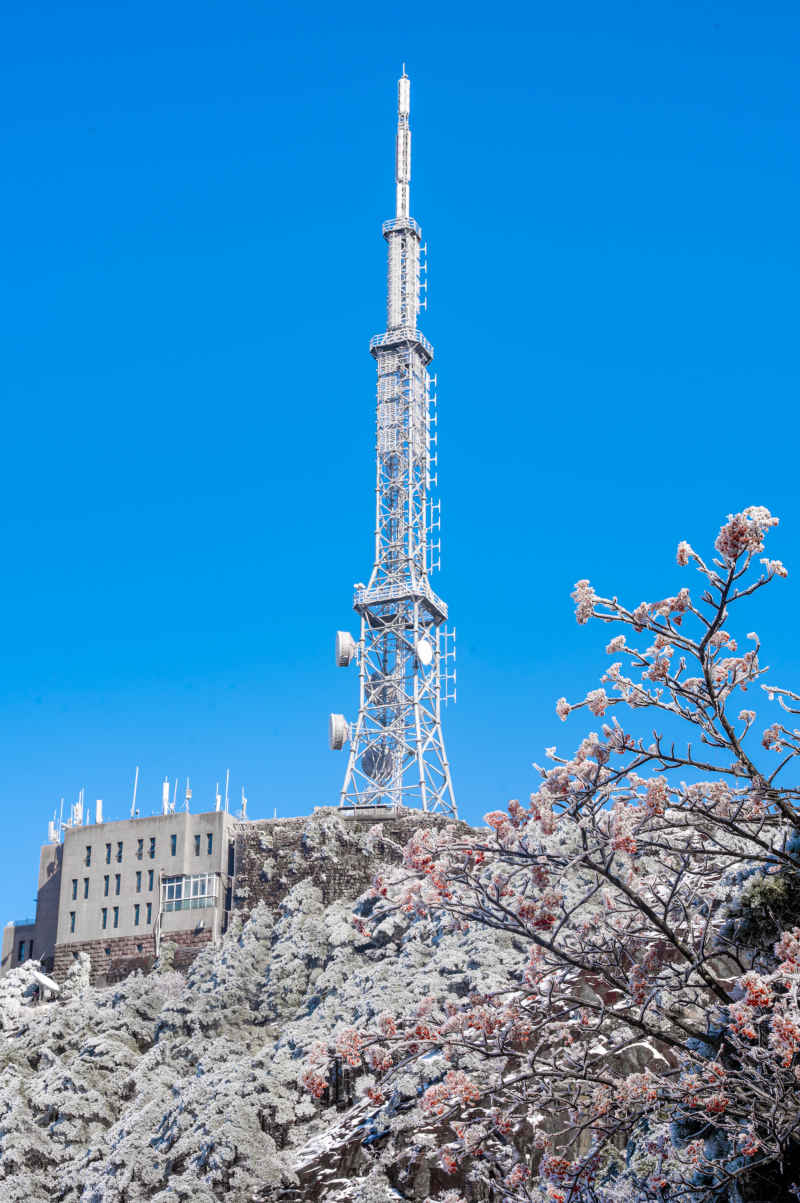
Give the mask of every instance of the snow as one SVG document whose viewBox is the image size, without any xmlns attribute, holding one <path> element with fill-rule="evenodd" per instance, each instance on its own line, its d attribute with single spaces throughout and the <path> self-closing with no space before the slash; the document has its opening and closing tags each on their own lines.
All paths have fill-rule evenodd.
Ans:
<svg viewBox="0 0 800 1203">
<path fill-rule="evenodd" d="M 171 968 L 168 948 L 151 974 L 136 973 L 115 987 L 90 987 L 86 958 L 77 959 L 55 1003 L 33 1006 L 33 987 L 39 963 L 29 962 L 0 979 L 0 1199 L 109 1203 L 243 1200 L 319 1198 L 330 1203 L 388 1203 L 400 1196 L 392 1183 L 393 1163 L 411 1127 L 402 1107 L 415 1106 L 419 1088 L 445 1068 L 436 1059 L 411 1067 L 397 1085 L 394 1106 L 381 1112 L 380 1131 L 391 1130 L 389 1140 L 367 1143 L 376 1106 L 363 1096 L 368 1079 L 358 1079 L 355 1105 L 345 1112 L 315 1104 L 297 1085 L 301 1065 L 314 1044 L 387 1011 L 410 1012 L 425 998 L 462 997 L 519 971 L 520 953 L 505 936 L 486 930 L 454 931 L 417 918 L 395 915 L 384 921 L 373 940 L 360 935 L 351 923 L 355 897 L 325 904 L 313 877 L 348 844 L 348 855 L 363 855 L 379 866 L 364 837 L 326 817 L 306 823 L 307 875 L 286 891 L 277 910 L 259 902 L 246 923 L 234 921 L 219 946 L 205 948 L 184 975 Z M 437 1156 L 437 1141 L 414 1135 L 417 1181 L 427 1181 Z M 344 1149 L 351 1149 L 348 1175 L 335 1169 Z"/>
</svg>

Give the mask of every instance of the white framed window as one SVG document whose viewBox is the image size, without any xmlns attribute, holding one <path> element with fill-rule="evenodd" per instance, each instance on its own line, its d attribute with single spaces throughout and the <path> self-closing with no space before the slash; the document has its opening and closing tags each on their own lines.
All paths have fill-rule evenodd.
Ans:
<svg viewBox="0 0 800 1203">
<path fill-rule="evenodd" d="M 182 910 L 198 909 L 214 905 L 217 897 L 217 876 L 213 874 L 199 874 L 168 877 L 162 881 L 162 910 L 166 912 Z"/>
</svg>

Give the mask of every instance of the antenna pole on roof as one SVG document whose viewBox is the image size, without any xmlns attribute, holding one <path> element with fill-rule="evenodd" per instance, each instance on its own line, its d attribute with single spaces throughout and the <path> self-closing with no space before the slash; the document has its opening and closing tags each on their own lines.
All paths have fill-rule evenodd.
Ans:
<svg viewBox="0 0 800 1203">
<path fill-rule="evenodd" d="M 135 816 L 135 811 L 139 772 L 139 766 L 137 765 L 135 769 L 135 776 L 133 788 L 131 811 L 130 814 L 133 819 Z"/>
<path fill-rule="evenodd" d="M 230 771 L 228 768 L 226 771 L 225 798 L 225 802 L 224 809 L 227 814 L 229 810 L 229 789 Z"/>
</svg>

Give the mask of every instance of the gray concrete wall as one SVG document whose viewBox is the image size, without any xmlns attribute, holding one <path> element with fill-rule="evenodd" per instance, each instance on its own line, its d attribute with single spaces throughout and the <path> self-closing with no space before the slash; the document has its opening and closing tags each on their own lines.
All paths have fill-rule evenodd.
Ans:
<svg viewBox="0 0 800 1203">
<path fill-rule="evenodd" d="M 227 834 L 235 821 L 222 811 L 200 814 L 178 813 L 107 822 L 67 830 L 64 834 L 56 941 L 58 946 L 121 938 L 144 940 L 152 934 L 160 911 L 159 887 L 164 878 L 188 875 L 218 874 L 216 906 L 197 909 L 179 909 L 162 917 L 162 932 L 193 931 L 202 919 L 206 929 L 215 923 L 218 930 L 225 899 L 228 846 Z M 211 835 L 211 853 L 207 846 Z"/>
<path fill-rule="evenodd" d="M 57 935 L 59 903 L 61 884 L 61 869 L 63 849 L 61 844 L 47 844 L 41 848 L 36 913 L 36 934 L 35 939 L 36 955 L 46 969 L 51 968 Z"/>
<path fill-rule="evenodd" d="M 0 973 L 6 972 L 21 962 L 32 957 L 38 959 L 39 955 L 37 944 L 35 923 L 18 923 L 10 922 L 4 927 L 0 957 Z M 23 958 L 19 957 L 20 945 L 24 942 L 25 951 Z M 33 948 L 31 952 L 31 941 L 33 941 Z"/>
</svg>

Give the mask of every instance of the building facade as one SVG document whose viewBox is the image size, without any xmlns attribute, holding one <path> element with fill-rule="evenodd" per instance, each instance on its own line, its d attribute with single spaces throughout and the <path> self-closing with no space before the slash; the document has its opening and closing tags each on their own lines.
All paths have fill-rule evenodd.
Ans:
<svg viewBox="0 0 800 1203">
<path fill-rule="evenodd" d="M 8 924 L 4 930 L 1 973 L 32 957 L 61 979 L 83 950 L 90 955 L 94 980 L 116 980 L 137 967 L 148 967 L 159 953 L 162 939 L 176 944 L 184 964 L 206 943 L 217 939 L 226 928 L 231 908 L 235 866 L 234 817 L 222 810 L 199 814 L 181 812 L 67 827 L 60 842 L 42 847 L 35 920 Z"/>
</svg>

